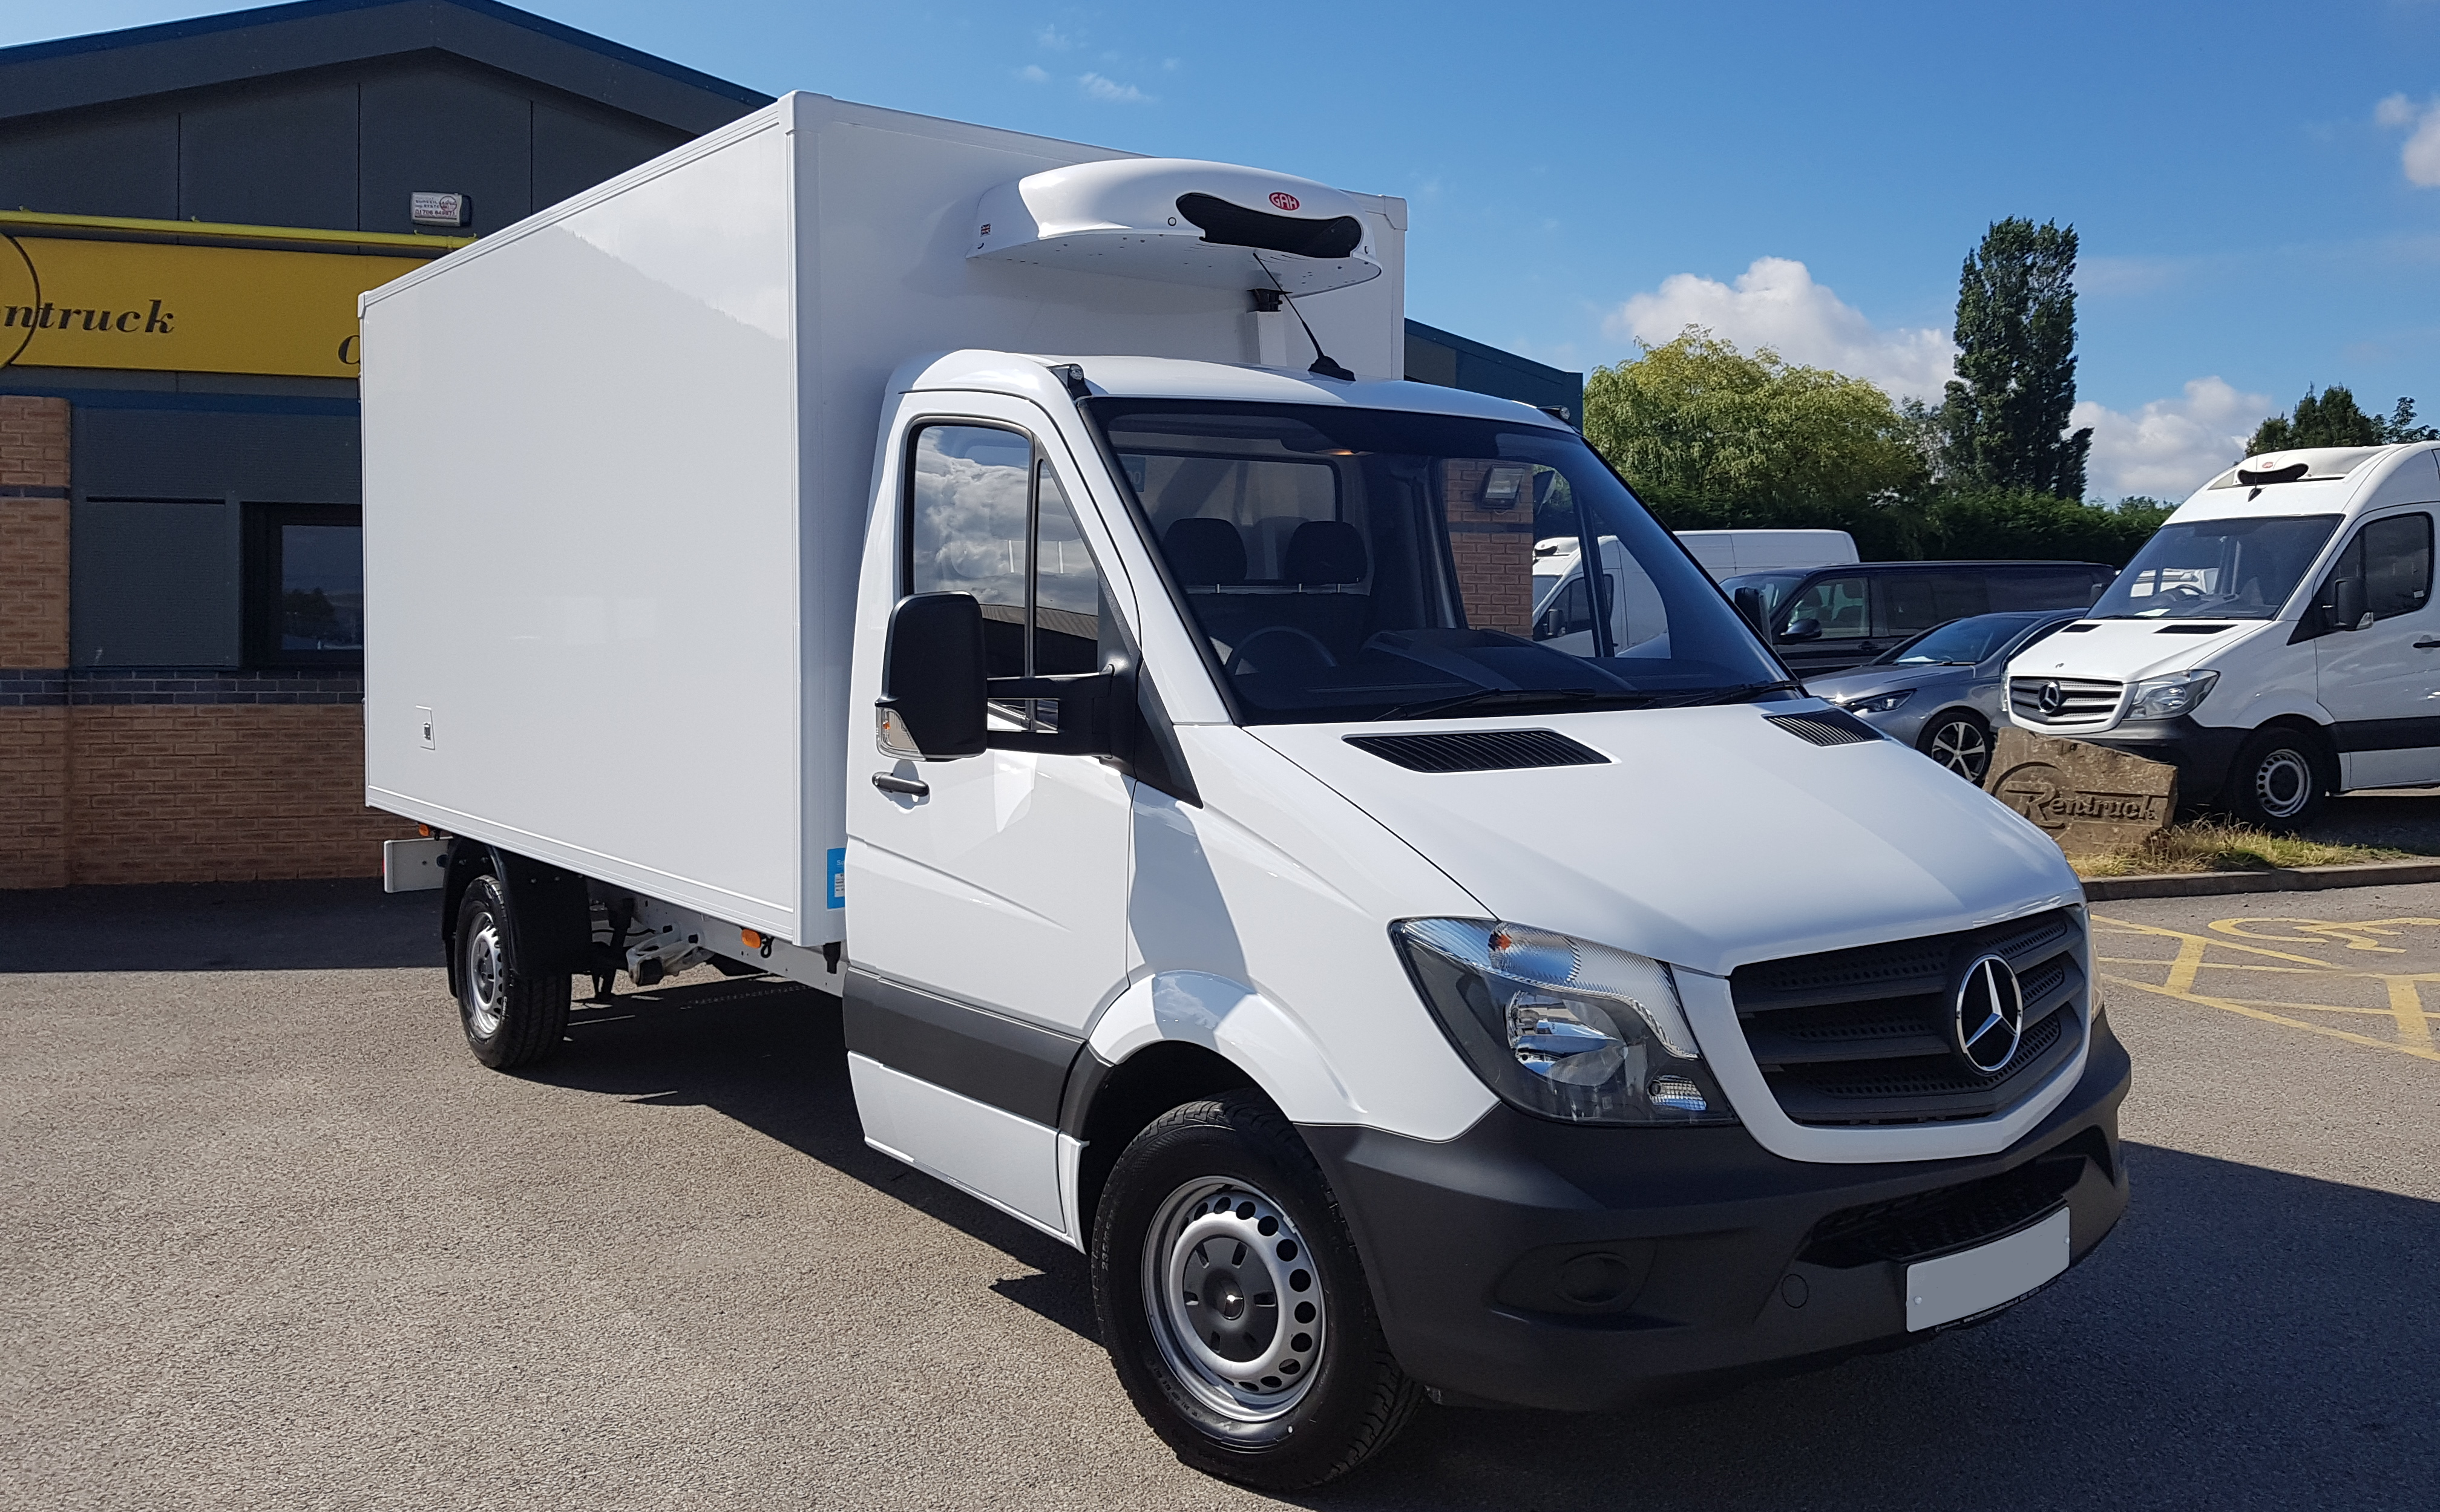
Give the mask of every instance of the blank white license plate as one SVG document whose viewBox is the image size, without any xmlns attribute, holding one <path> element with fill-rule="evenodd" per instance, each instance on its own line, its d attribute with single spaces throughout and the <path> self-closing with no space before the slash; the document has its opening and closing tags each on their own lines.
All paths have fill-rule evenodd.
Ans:
<svg viewBox="0 0 2440 1512">
<path fill-rule="evenodd" d="M 1914 1332 L 1972 1316 L 2018 1299 L 2063 1272 L 2070 1261 L 2070 1218 L 2064 1208 L 2035 1226 L 1975 1249 L 1908 1266 L 1906 1283 L 1908 1329 Z"/>
</svg>

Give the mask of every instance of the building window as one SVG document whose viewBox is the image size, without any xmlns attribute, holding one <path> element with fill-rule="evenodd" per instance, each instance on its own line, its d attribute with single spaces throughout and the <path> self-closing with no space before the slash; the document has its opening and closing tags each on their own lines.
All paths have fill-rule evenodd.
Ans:
<svg viewBox="0 0 2440 1512">
<path fill-rule="evenodd" d="M 363 658 L 364 599 L 361 510 L 350 506 L 256 505 L 249 512 L 249 570 L 247 576 L 248 663 L 262 667 L 361 667 Z"/>
</svg>

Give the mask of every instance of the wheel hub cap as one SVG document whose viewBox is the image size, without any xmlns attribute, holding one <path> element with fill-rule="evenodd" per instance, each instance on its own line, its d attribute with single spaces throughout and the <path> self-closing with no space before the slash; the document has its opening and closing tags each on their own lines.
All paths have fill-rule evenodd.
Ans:
<svg viewBox="0 0 2440 1512">
<path fill-rule="evenodd" d="M 1238 1421 L 1260 1422 L 1290 1411 L 1307 1391 L 1325 1342 L 1324 1303 L 1304 1237 L 1274 1200 L 1247 1184 L 1211 1179 L 1182 1185 L 1164 1201 L 1146 1236 L 1142 1269 L 1146 1306 L 1161 1353 L 1178 1381 L 1214 1411 Z"/>
<path fill-rule="evenodd" d="M 466 1014 L 470 1027 L 480 1038 L 487 1039 L 498 1031 L 502 1019 L 502 974 L 501 944 L 496 925 L 487 919 L 475 934 L 467 948 L 466 990 Z"/>
</svg>

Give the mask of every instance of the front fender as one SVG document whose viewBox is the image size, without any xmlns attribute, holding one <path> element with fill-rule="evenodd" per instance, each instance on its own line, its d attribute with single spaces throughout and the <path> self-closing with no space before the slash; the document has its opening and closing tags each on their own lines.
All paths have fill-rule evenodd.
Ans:
<svg viewBox="0 0 2440 1512">
<path fill-rule="evenodd" d="M 1119 1065 L 1152 1044 L 1166 1041 L 1188 1042 L 1217 1054 L 1245 1072 L 1290 1121 L 1301 1124 L 1361 1124 L 1370 1122 L 1362 1106 L 1329 1065 L 1319 1045 L 1293 1017 L 1246 984 L 1201 970 L 1157 971 L 1131 985 L 1099 1018 L 1087 1041 L 1089 1051 L 1106 1064 Z"/>
</svg>

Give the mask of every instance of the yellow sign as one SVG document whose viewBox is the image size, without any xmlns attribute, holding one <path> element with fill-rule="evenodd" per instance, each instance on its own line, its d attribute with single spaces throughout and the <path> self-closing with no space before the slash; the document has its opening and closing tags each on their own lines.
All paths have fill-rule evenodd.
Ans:
<svg viewBox="0 0 2440 1512">
<path fill-rule="evenodd" d="M 421 258 L 33 237 L 0 238 L 0 365 L 45 366 L 348 377 L 358 372 L 356 295 L 422 266 Z"/>
</svg>

